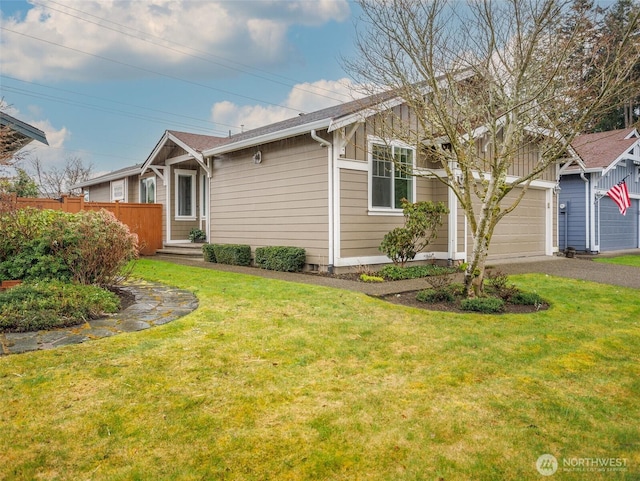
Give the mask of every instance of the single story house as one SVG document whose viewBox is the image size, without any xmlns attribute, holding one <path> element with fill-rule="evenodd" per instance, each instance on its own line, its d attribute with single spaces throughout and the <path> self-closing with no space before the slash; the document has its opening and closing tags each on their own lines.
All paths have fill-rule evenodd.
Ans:
<svg viewBox="0 0 640 481">
<path fill-rule="evenodd" d="M 574 247 L 577 251 L 593 253 L 640 247 L 640 136 L 636 128 L 627 128 L 618 130 L 582 135 L 575 139 L 572 146 L 584 164 L 584 169 L 573 163 L 567 163 L 561 169 L 559 204 L 559 249 Z M 624 179 L 632 202 L 624 216 L 612 199 L 607 196 L 607 191 Z"/>
<path fill-rule="evenodd" d="M 224 138 L 167 130 L 144 163 L 79 184 L 91 201 L 157 202 L 164 205 L 163 228 L 165 246 L 187 242 L 190 229 L 199 228 L 206 232 L 208 242 L 249 244 L 253 247 L 283 245 L 306 248 L 309 270 L 329 271 L 391 262 L 378 248 L 385 234 L 404 222 L 399 199 L 443 201 L 450 211 L 435 242 L 415 260 L 435 259 L 446 264 L 465 261 L 473 243 L 464 214 L 451 190 L 434 176 L 420 177 L 408 175 L 396 168 L 390 158 L 396 157 L 419 173 L 425 162 L 424 147 L 380 138 L 376 114 L 380 99 L 374 96 L 317 111 Z M 520 205 L 497 226 L 490 249 L 490 258 L 550 255 L 557 251 L 557 221 L 554 190 L 557 186 L 558 169 L 554 166 L 531 184 Z M 534 143 L 525 148 L 509 177 L 512 181 L 536 164 L 540 155 Z M 389 105 L 387 97 L 385 105 L 402 118 L 407 118 L 407 106 L 398 101 Z M 435 175 L 444 175 L 444 171 L 432 170 Z"/>
</svg>

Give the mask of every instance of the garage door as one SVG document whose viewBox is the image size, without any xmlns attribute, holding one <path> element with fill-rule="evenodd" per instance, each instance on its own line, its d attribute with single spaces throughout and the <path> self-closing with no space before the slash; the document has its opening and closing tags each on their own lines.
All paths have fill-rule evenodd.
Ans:
<svg viewBox="0 0 640 481">
<path fill-rule="evenodd" d="M 546 190 L 530 189 L 515 210 L 500 221 L 495 230 L 492 239 L 489 252 L 489 257 L 498 258 L 545 255 L 546 205 Z M 510 195 L 507 200 L 513 196 Z"/>
<path fill-rule="evenodd" d="M 638 238 L 639 234 L 638 217 L 639 201 L 635 199 L 631 201 L 631 206 L 627 211 L 625 216 L 621 215 L 617 206 L 609 197 L 605 196 L 600 199 L 599 203 L 601 224 L 600 225 L 600 251 L 606 251 L 635 248 L 639 246 Z"/>
</svg>

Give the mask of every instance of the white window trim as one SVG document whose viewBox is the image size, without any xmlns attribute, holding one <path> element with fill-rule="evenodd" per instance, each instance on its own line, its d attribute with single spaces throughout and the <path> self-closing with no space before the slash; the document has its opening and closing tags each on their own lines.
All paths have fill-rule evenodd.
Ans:
<svg viewBox="0 0 640 481">
<path fill-rule="evenodd" d="M 142 203 L 149 203 L 146 201 L 147 200 L 142 198 L 142 190 L 141 186 L 143 181 L 153 180 L 154 188 L 154 195 L 153 202 L 150 203 L 156 203 L 157 193 L 157 184 L 156 177 L 154 176 L 150 176 L 148 177 L 144 177 L 140 178 L 139 183 L 140 181 L 139 196 L 139 202 Z"/>
<path fill-rule="evenodd" d="M 207 205 L 207 199 L 208 197 L 207 192 L 209 187 L 208 184 L 208 179 L 207 174 L 202 174 L 200 177 L 201 181 L 200 190 L 201 199 L 200 200 L 200 216 L 201 220 L 207 219 L 208 212 Z"/>
<path fill-rule="evenodd" d="M 403 212 L 401 208 L 373 206 L 372 201 L 373 191 L 373 164 L 372 153 L 374 144 L 409 149 L 413 151 L 413 163 L 412 167 L 416 170 L 416 159 L 417 151 L 416 147 L 397 140 L 390 141 L 374 136 L 368 136 L 367 140 L 368 148 L 368 199 L 368 215 L 379 215 L 402 216 Z M 412 188 L 412 199 L 408 199 L 412 202 L 415 202 L 417 197 L 416 188 L 416 175 L 411 176 Z M 395 179 L 395 163 L 394 166 L 394 173 L 392 179 Z M 392 181 L 392 186 L 395 184 Z"/>
<path fill-rule="evenodd" d="M 174 169 L 174 204 L 175 220 L 197 220 L 196 186 L 197 174 L 196 170 Z M 180 216 L 178 208 L 179 198 L 179 182 L 178 180 L 179 176 L 189 176 L 192 178 L 191 185 L 191 198 L 192 214 L 188 216 Z"/>
</svg>

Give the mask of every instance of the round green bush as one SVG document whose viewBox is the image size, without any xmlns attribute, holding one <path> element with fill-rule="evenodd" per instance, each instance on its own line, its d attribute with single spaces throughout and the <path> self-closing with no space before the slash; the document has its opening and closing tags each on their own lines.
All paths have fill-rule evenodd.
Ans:
<svg viewBox="0 0 640 481">
<path fill-rule="evenodd" d="M 113 214 L 104 210 L 72 213 L 50 210 L 40 210 L 28 208 L 0 215 L 0 280 L 71 280 L 78 283 L 107 285 L 113 283 L 121 274 L 130 261 L 138 257 L 137 236 L 129 231 L 128 227 L 117 220 Z"/>
<path fill-rule="evenodd" d="M 510 301 L 512 304 L 525 305 L 538 305 L 546 303 L 537 293 L 527 292 L 519 292 L 510 297 Z"/>
<path fill-rule="evenodd" d="M 451 290 L 445 288 L 443 289 L 428 289 L 421 291 L 416 295 L 416 299 L 421 302 L 429 303 L 446 302 L 452 302 L 456 299 Z"/>
<path fill-rule="evenodd" d="M 504 301 L 501 299 L 493 297 L 481 297 L 477 298 L 472 298 L 461 300 L 461 309 L 463 310 L 484 313 L 493 313 L 502 312 L 504 309 Z"/>
</svg>

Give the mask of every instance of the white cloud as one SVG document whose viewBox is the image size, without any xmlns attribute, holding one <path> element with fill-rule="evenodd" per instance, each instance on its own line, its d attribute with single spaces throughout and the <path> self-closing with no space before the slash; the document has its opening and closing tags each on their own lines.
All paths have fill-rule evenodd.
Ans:
<svg viewBox="0 0 640 481">
<path fill-rule="evenodd" d="M 265 68 L 285 64 L 295 47 L 287 39 L 288 29 L 294 25 L 315 26 L 331 21 L 344 21 L 350 14 L 348 0 L 234 1 L 153 0 L 135 1 L 103 0 L 99 1 L 67 0 L 64 4 L 52 3 L 45 6 L 35 2 L 24 18 L 1 17 L 0 22 L 4 29 L 0 45 L 3 53 L 0 63 L 0 69 L 4 74 L 27 80 L 78 80 L 137 77 L 149 74 L 124 65 L 107 61 L 99 57 L 105 57 L 153 71 L 208 76 L 228 75 L 230 71 L 219 66 L 220 58 L 239 59 L 242 64 Z M 196 57 L 209 57 L 209 62 Z"/>
<path fill-rule="evenodd" d="M 241 106 L 228 101 L 218 102 L 211 107 L 211 117 L 213 122 L 228 125 L 238 126 L 232 133 L 237 133 L 242 125 L 245 131 L 293 117 L 298 113 L 308 113 L 361 97 L 355 90 L 353 85 L 349 79 L 344 78 L 336 81 L 322 80 L 311 83 L 304 83 L 295 85 L 281 106 L 269 106 L 255 105 Z"/>
<path fill-rule="evenodd" d="M 22 114 L 17 109 L 9 107 L 5 110 L 8 114 L 41 130 L 45 133 L 46 138 L 49 145 L 43 144 L 37 141 L 33 141 L 21 150 L 25 155 L 25 159 L 20 166 L 29 170 L 29 160 L 37 158 L 41 160 L 44 167 L 59 166 L 63 164 L 68 155 L 65 151 L 65 144 L 71 139 L 71 133 L 66 127 L 56 128 L 51 124 L 49 120 L 32 120 Z"/>
</svg>

